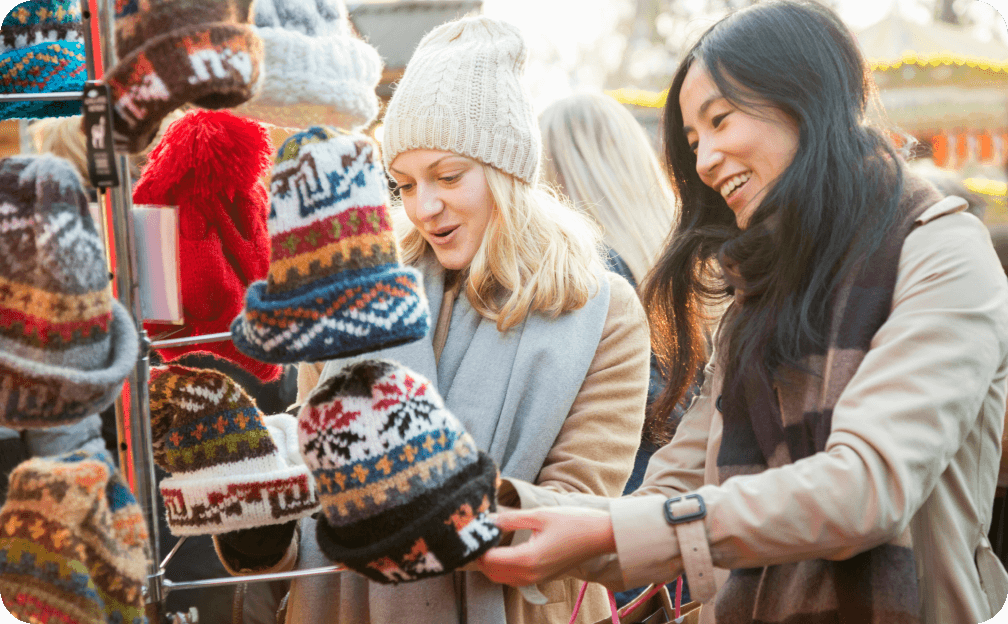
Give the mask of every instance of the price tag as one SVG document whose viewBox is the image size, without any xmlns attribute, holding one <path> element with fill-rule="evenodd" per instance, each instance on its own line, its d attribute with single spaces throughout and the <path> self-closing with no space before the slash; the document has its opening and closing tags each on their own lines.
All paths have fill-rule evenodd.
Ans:
<svg viewBox="0 0 1008 624">
<path fill-rule="evenodd" d="M 100 81 L 89 81 L 85 83 L 82 111 L 83 115 L 83 129 L 87 140 L 88 168 L 90 181 L 95 188 L 105 188 L 116 187 L 120 184 L 112 138 L 112 101 L 110 87 Z"/>
</svg>

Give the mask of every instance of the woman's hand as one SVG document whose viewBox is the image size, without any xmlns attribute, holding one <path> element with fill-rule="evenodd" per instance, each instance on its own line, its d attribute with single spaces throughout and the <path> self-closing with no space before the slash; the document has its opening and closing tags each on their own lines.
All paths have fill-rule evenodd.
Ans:
<svg viewBox="0 0 1008 624">
<path fill-rule="evenodd" d="M 497 514 L 495 524 L 505 533 L 525 529 L 533 531 L 530 540 L 519 545 L 491 548 L 478 561 L 480 571 L 494 582 L 515 586 L 529 585 L 553 578 L 589 559 L 607 553 L 616 552 L 611 519 L 608 512 L 596 509 L 557 507 L 556 508 L 521 511 L 508 511 Z"/>
</svg>

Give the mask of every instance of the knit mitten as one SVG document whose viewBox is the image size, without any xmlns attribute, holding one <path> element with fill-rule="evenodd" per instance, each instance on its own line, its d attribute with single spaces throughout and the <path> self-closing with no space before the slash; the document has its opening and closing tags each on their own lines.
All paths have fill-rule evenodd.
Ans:
<svg viewBox="0 0 1008 624">
<path fill-rule="evenodd" d="M 79 0 L 27 0 L 14 7 L 3 20 L 0 37 L 0 94 L 15 94 L 81 91 L 87 78 L 83 37 L 83 26 Z M 80 100 L 58 102 L 29 101 L 0 103 L 0 119 L 19 118 L 62 117 L 80 114 Z"/>
<path fill-rule="evenodd" d="M 448 573 L 474 559 L 498 542 L 501 533 L 486 515 L 496 509 L 497 468 L 444 405 L 439 394 L 425 378 L 393 362 L 379 359 L 355 362 L 321 383 L 309 396 L 297 419 L 302 456 L 315 475 L 324 516 L 319 516 L 316 539 L 321 550 L 329 558 L 379 583 L 400 583 Z"/>
<path fill-rule="evenodd" d="M 91 454 L 80 451 L 59 456 L 30 459 L 12 472 L 8 498 L 0 512 L 0 592 L 4 605 L 14 617 L 27 622 L 69 622 L 146 624 L 143 590 L 150 563 L 149 536 L 142 513 L 128 487 L 106 453 Z"/>
<path fill-rule="evenodd" d="M 309 515 L 318 509 L 312 476 L 301 460 L 296 442 L 296 423 L 292 416 L 283 414 L 264 418 L 254 403 L 237 384 L 220 372 L 169 365 L 152 369 L 150 387 L 151 426 L 155 462 L 172 475 L 159 484 L 170 530 L 175 536 L 216 534 L 242 529 L 283 523 Z"/>
<path fill-rule="evenodd" d="M 257 95 L 236 112 L 280 126 L 300 128 L 321 124 L 347 129 L 355 129 L 369 124 L 378 114 L 378 100 L 375 89 L 381 77 L 382 63 L 376 50 L 353 33 L 344 0 L 257 0 L 255 4 L 255 32 L 263 39 L 265 55 L 263 86 Z"/>
<path fill-rule="evenodd" d="M 428 304 L 421 285 L 422 278 L 416 270 L 401 265 L 387 206 L 387 181 L 376 154 L 376 147 L 367 137 L 316 126 L 289 138 L 279 150 L 271 181 L 271 209 L 268 224 L 271 236 L 271 255 L 268 279 L 251 284 L 245 295 L 245 310 L 231 325 L 233 342 L 240 351 L 264 362 L 287 363 L 334 359 L 414 341 L 425 336 L 429 328 Z"/>
</svg>

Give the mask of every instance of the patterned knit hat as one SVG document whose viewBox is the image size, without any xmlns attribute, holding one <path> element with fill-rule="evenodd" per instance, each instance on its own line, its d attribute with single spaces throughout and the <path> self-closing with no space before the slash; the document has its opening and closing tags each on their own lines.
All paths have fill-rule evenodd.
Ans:
<svg viewBox="0 0 1008 624">
<path fill-rule="evenodd" d="M 309 396 L 298 417 L 298 431 L 302 454 L 315 475 L 324 514 L 317 524 L 317 541 L 325 556 L 377 582 L 394 584 L 448 573 L 481 555 L 498 542 L 501 533 L 486 515 L 496 509 L 495 497 L 498 475 L 494 462 L 480 450 L 458 420 L 444 406 L 440 396 L 425 378 L 391 361 L 364 360 L 352 364 L 319 385 Z"/>
<path fill-rule="evenodd" d="M 82 24 L 79 0 L 28 0 L 16 6 L 4 19 L 0 30 L 0 94 L 39 93 L 81 91 L 87 78 Z M 63 102 L 22 102 L 0 103 L 0 119 L 55 117 L 70 116 L 80 113 L 80 102 L 76 100 Z"/>
<path fill-rule="evenodd" d="M 11 157 L 0 161 L 0 425 L 17 429 L 54 426 L 74 422 L 105 409 L 120 393 L 123 381 L 136 364 L 139 349 L 135 324 L 128 312 L 111 297 L 109 274 L 103 244 L 89 212 L 80 177 L 69 162 L 51 155 Z"/>
<path fill-rule="evenodd" d="M 147 622 L 143 592 L 150 561 L 148 530 L 141 511 L 129 489 L 107 454 L 78 451 L 60 456 L 30 459 L 17 467 L 11 475 L 9 497 L 0 512 L 0 593 L 4 605 L 16 619 L 28 622 L 61 622 L 143 624 Z"/>
<path fill-rule="evenodd" d="M 265 58 L 263 87 L 257 95 L 236 111 L 278 126 L 302 128 L 317 124 L 323 124 L 348 129 L 355 129 L 369 124 L 378 114 L 378 102 L 375 90 L 381 76 L 382 63 L 377 51 L 352 32 L 343 0 L 255 0 L 256 32 L 264 42 Z"/>
<path fill-rule="evenodd" d="M 428 305 L 417 270 L 401 266 L 387 207 L 387 180 L 375 156 L 376 147 L 367 137 L 315 126 L 288 139 L 279 150 L 271 181 L 271 209 L 269 223 L 272 247 L 268 281 L 253 283 L 246 293 L 245 309 L 231 326 L 233 342 L 240 351 L 265 362 L 287 363 L 332 359 L 414 341 L 425 336 L 429 328 Z"/>
<path fill-rule="evenodd" d="M 215 109 L 234 107 L 248 100 L 258 90 L 263 55 L 262 42 L 252 30 L 252 0 L 117 0 L 116 5 L 116 49 L 120 60 L 105 78 L 113 90 L 114 106 L 113 130 L 117 148 L 136 153 L 152 142 L 162 118 L 184 103 L 194 103 L 203 108 Z"/>
<path fill-rule="evenodd" d="M 299 454 L 296 439 L 296 422 L 292 416 L 283 414 L 265 418 L 245 392 L 227 376 L 216 371 L 170 365 L 152 368 L 150 386 L 151 425 L 155 462 L 172 475 L 161 482 L 160 489 L 165 504 L 168 524 L 174 535 L 207 535 L 288 522 L 309 515 L 318 509 L 313 479 Z"/>
<path fill-rule="evenodd" d="M 153 151 L 133 194 L 134 204 L 158 204 L 179 206 L 180 279 L 184 325 L 144 323 L 151 336 L 170 331 L 171 339 L 226 332 L 243 307 L 245 290 L 253 281 L 265 279 L 269 271 L 270 242 L 267 224 L 269 205 L 268 194 L 261 178 L 270 170 L 272 147 L 268 132 L 262 124 L 225 111 L 192 110 L 170 125 Z M 191 351 L 208 351 L 235 363 L 264 381 L 276 380 L 282 372 L 280 367 L 258 361 L 238 351 L 230 341 L 158 350 L 167 363 Z"/>
<path fill-rule="evenodd" d="M 532 185 L 537 182 L 541 143 L 541 135 L 528 91 L 523 80 L 528 51 L 521 33 L 511 24 L 484 15 L 453 21 L 435 28 L 421 40 L 388 106 L 384 120 L 383 153 L 386 169 L 401 152 L 419 148 L 451 151 L 493 166 Z"/>
</svg>

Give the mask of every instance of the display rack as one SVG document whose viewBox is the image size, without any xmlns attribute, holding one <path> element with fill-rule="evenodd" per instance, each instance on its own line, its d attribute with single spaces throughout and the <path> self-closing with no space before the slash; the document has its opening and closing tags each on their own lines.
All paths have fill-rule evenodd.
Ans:
<svg viewBox="0 0 1008 624">
<path fill-rule="evenodd" d="M 248 575 L 174 583 L 165 577 L 165 568 L 186 538 L 180 538 L 168 555 L 160 562 L 157 499 L 150 418 L 148 387 L 151 349 L 184 346 L 231 340 L 230 332 L 151 342 L 143 326 L 132 204 L 132 189 L 127 156 L 116 152 L 116 163 L 122 179 L 120 185 L 99 192 L 100 204 L 111 213 L 115 265 L 113 269 L 117 299 L 131 314 L 139 337 L 140 347 L 137 363 L 127 378 L 129 385 L 129 410 L 124 406 L 122 395 L 115 404 L 120 450 L 129 450 L 130 462 L 122 462 L 120 468 L 131 485 L 149 530 L 149 544 L 152 556 L 145 588 L 148 617 L 151 624 L 159 624 L 167 592 L 333 574 L 345 570 L 337 565 L 280 573 Z M 117 61 L 114 38 L 115 26 L 114 0 L 80 0 L 88 81 L 96 78 L 95 55 L 92 28 L 93 6 L 96 14 L 103 68 L 113 68 Z M 31 94 L 0 94 L 0 102 L 83 100 L 85 94 L 80 91 Z M 128 439 L 121 437 L 128 427 Z"/>
</svg>

